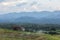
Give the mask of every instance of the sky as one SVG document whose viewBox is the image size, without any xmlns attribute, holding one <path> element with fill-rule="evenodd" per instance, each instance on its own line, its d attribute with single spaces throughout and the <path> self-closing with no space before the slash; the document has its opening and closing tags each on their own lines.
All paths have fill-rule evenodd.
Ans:
<svg viewBox="0 0 60 40">
<path fill-rule="evenodd" d="M 24 12 L 37 11 L 51 11 L 60 10 L 60 0 L 0 0 L 0 14 L 4 14 L 14 12 Z"/>
</svg>

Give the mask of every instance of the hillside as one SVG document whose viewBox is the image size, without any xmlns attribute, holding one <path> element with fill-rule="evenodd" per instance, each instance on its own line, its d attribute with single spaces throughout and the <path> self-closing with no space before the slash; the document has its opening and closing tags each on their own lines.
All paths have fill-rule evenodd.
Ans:
<svg viewBox="0 0 60 40">
<path fill-rule="evenodd" d="M 0 27 L 0 40 L 60 40 L 60 35 L 51 35 L 40 33 L 34 33 L 28 32 L 16 31 L 5 29 L 1 29 Z"/>
</svg>

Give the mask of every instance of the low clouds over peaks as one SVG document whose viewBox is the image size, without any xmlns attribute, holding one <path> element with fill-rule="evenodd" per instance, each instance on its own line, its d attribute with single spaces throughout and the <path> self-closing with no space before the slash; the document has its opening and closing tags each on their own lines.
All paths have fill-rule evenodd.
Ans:
<svg viewBox="0 0 60 40">
<path fill-rule="evenodd" d="M 0 0 L 0 15 L 2 13 L 15 12 L 30 11 L 51 11 L 60 10 L 60 0 Z"/>
</svg>

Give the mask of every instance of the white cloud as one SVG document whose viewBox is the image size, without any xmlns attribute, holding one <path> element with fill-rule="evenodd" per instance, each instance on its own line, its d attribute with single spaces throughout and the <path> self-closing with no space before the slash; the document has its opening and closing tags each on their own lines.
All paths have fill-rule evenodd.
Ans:
<svg viewBox="0 0 60 40">
<path fill-rule="evenodd" d="M 3 13 L 12 12 L 16 12 L 29 11 L 49 11 L 60 10 L 60 0 L 5 0 L 1 2 L 0 3 L 0 12 L 2 13 L 5 12 Z"/>
</svg>

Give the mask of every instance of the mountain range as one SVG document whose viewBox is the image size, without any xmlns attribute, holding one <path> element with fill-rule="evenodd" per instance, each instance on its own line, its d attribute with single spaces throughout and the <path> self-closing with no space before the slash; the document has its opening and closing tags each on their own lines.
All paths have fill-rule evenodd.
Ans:
<svg viewBox="0 0 60 40">
<path fill-rule="evenodd" d="M 50 24 L 48 23 L 53 24 L 60 24 L 60 11 L 55 11 L 51 12 L 45 11 L 41 11 L 43 12 L 21 12 L 17 13 L 15 12 L 6 14 L 0 15 L 0 23 L 8 23 L 6 22 L 13 23 L 41 23 L 46 24 L 44 23 L 48 24 L 46 23 Z"/>
</svg>

